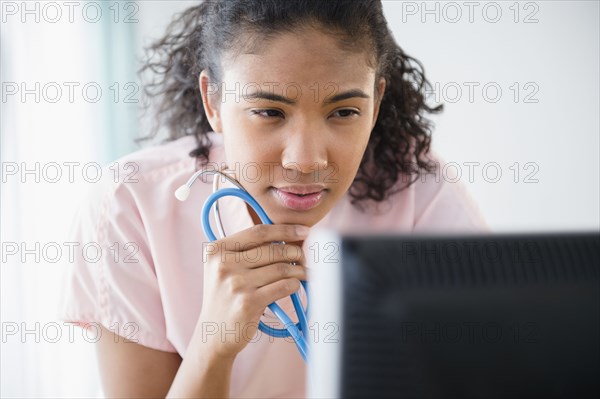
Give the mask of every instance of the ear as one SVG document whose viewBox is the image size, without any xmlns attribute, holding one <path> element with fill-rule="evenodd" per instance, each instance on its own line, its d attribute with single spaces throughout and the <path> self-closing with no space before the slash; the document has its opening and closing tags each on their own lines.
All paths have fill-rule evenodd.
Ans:
<svg viewBox="0 0 600 399">
<path fill-rule="evenodd" d="M 203 70 L 199 76 L 199 85 L 202 97 L 202 101 L 205 113 L 206 116 L 213 130 L 218 133 L 222 133 L 222 122 L 220 114 L 220 110 L 218 106 L 219 102 L 219 97 L 218 88 L 211 81 L 206 70 Z"/>
<path fill-rule="evenodd" d="M 380 107 L 385 90 L 386 86 L 386 81 L 384 77 L 381 77 L 379 83 L 379 95 L 377 99 L 376 98 L 374 114 L 371 131 L 375 126 L 377 119 L 379 113 Z"/>
</svg>

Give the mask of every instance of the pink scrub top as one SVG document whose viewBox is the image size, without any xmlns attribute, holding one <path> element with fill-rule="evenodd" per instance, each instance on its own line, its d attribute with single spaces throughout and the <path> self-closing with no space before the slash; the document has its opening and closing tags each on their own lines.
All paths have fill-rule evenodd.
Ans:
<svg viewBox="0 0 600 399">
<path fill-rule="evenodd" d="M 63 299 L 59 316 L 61 320 L 79 324 L 96 323 L 140 344 L 160 351 L 175 352 L 184 357 L 202 308 L 203 282 L 202 244 L 207 241 L 201 229 L 200 217 L 202 204 L 212 191 L 212 183 L 197 181 L 186 202 L 179 202 L 173 194 L 195 171 L 195 160 L 187 154 L 196 147 L 195 138 L 188 136 L 169 143 L 135 152 L 118 160 L 120 170 L 107 168 L 100 183 L 95 184 L 80 208 L 72 226 L 71 240 L 92 249 L 79 252 L 65 279 Z M 315 227 L 325 227 L 342 232 L 456 232 L 488 232 L 489 228 L 475 203 L 461 183 L 449 176 L 442 176 L 438 170 L 438 176 L 427 175 L 379 206 L 379 213 L 362 213 L 350 204 L 347 193 Z M 232 373 L 230 392 L 232 397 L 302 397 L 306 395 L 305 366 L 294 343 L 287 339 L 275 339 L 259 332 L 253 341 L 237 356 Z M 253 223 L 244 202 L 228 196 L 219 202 L 225 231 L 229 234 L 251 227 Z M 209 160 L 219 165 L 225 162 L 222 134 L 209 132 L 213 144 Z M 443 161 L 434 152 L 429 157 L 443 165 Z M 285 308 L 292 308 L 288 301 Z"/>
</svg>

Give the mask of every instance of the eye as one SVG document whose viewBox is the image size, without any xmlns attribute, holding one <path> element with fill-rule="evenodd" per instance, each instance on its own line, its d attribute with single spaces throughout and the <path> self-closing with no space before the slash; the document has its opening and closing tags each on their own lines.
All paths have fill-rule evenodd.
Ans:
<svg viewBox="0 0 600 399">
<path fill-rule="evenodd" d="M 280 111 L 273 109 L 260 109 L 258 110 L 251 110 L 251 114 L 254 115 L 259 115 L 260 117 L 270 119 L 275 118 L 279 116 L 284 117 L 281 111 Z"/>
<path fill-rule="evenodd" d="M 357 111 L 352 109 L 342 109 L 337 111 L 336 110 L 333 114 L 333 115 L 337 114 L 343 119 L 348 119 L 352 117 L 353 115 L 360 116 L 360 112 Z"/>
</svg>

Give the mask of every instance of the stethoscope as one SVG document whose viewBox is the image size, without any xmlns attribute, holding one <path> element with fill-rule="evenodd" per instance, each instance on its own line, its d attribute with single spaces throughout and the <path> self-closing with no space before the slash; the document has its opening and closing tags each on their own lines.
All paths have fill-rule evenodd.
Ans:
<svg viewBox="0 0 600 399">
<path fill-rule="evenodd" d="M 217 240 L 211 228 L 209 219 L 210 211 L 214 204 L 214 217 L 217 222 L 217 227 L 221 238 L 226 237 L 219 211 L 218 200 L 226 196 L 232 196 L 241 199 L 251 206 L 264 224 L 273 224 L 260 205 L 243 187 L 240 183 L 220 171 L 212 169 L 208 170 L 200 170 L 194 173 L 187 182 L 176 190 L 175 195 L 178 200 L 185 201 L 188 197 L 193 183 L 201 176 L 208 174 L 213 174 L 213 192 L 204 203 L 201 215 L 201 222 L 204 233 L 209 241 L 213 242 Z M 292 337 L 301 355 L 306 362 L 308 358 L 308 286 L 306 281 L 301 282 L 306 293 L 307 299 L 307 307 L 303 309 L 301 301 L 297 292 L 290 295 L 299 323 L 294 323 L 281 307 L 274 302 L 267 306 L 286 328 L 275 328 L 267 325 L 259 320 L 258 330 L 273 337 L 282 338 Z M 228 188 L 218 189 L 218 179 L 215 175 L 220 175 L 238 188 Z M 276 243 L 285 244 L 282 240 Z"/>
</svg>

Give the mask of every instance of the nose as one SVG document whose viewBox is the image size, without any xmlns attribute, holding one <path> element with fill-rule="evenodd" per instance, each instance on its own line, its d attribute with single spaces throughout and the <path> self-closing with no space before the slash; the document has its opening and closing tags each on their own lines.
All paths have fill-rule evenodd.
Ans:
<svg viewBox="0 0 600 399">
<path fill-rule="evenodd" d="M 294 132 L 288 136 L 282 154 L 281 162 L 284 169 L 289 170 L 295 170 L 302 174 L 306 174 L 318 172 L 326 169 L 328 165 L 327 152 L 327 145 L 323 135 L 316 132 L 312 133 L 300 132 Z"/>
</svg>

